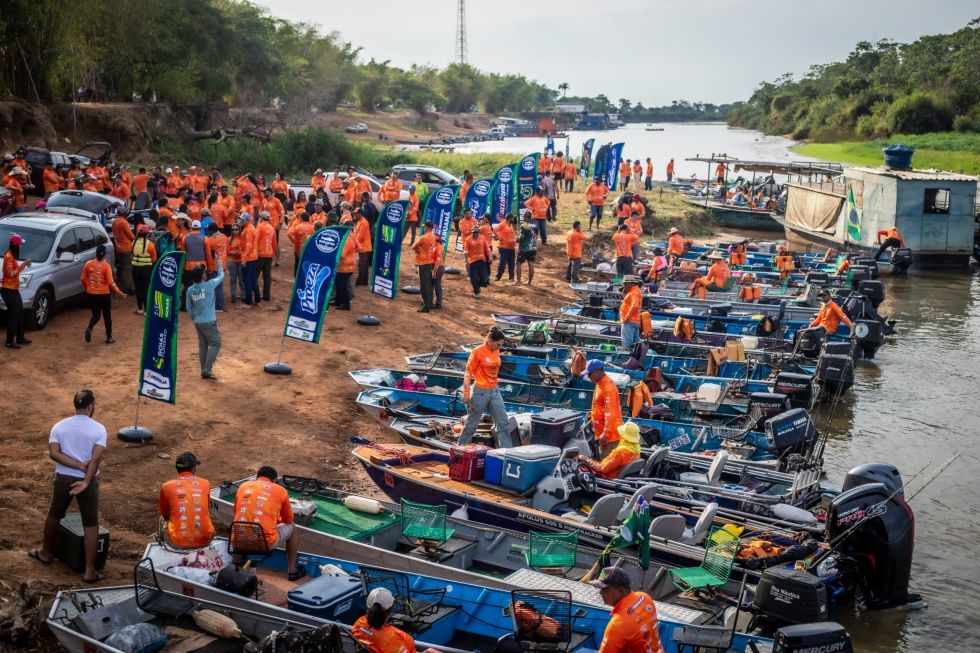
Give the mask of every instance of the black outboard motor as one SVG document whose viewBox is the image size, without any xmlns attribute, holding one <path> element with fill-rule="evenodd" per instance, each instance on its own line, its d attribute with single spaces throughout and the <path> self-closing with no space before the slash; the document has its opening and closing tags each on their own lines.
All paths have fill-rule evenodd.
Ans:
<svg viewBox="0 0 980 653">
<path fill-rule="evenodd" d="M 761 415 L 757 428 L 761 430 L 770 419 L 790 409 L 790 402 L 786 395 L 776 393 L 760 392 L 754 392 L 749 395 L 748 409 L 750 413 L 758 411 Z"/>
<path fill-rule="evenodd" d="M 825 621 L 829 616 L 829 604 L 826 586 L 822 579 L 815 575 L 789 567 L 778 566 L 766 569 L 758 582 L 752 605 L 754 615 L 750 627 L 754 627 L 763 623 L 770 627 L 764 630 L 783 627 L 793 624 L 808 624 Z"/>
<path fill-rule="evenodd" d="M 771 452 L 784 459 L 786 458 L 785 454 L 792 453 L 804 454 L 810 448 L 817 438 L 817 430 L 807 410 L 800 408 L 796 408 L 769 418 L 765 424 L 765 432 Z"/>
<path fill-rule="evenodd" d="M 772 653 L 853 653 L 853 647 L 848 633 L 842 626 L 834 622 L 821 622 L 819 623 L 808 623 L 784 627 L 778 630 L 775 635 Z"/>
<path fill-rule="evenodd" d="M 912 263 L 912 253 L 910 248 L 899 248 L 894 251 L 891 260 L 891 270 L 893 274 L 906 274 Z"/>
<path fill-rule="evenodd" d="M 824 399 L 836 397 L 846 392 L 854 385 L 855 363 L 851 355 L 839 355 L 824 353 L 818 358 L 815 371 L 815 377 L 822 385 L 826 392 L 822 395 Z"/>
<path fill-rule="evenodd" d="M 807 358 L 815 358 L 819 355 L 824 338 L 824 334 L 822 330 L 815 328 L 806 328 L 798 330 L 795 337 L 796 341 L 796 349 L 799 354 Z"/>
<path fill-rule="evenodd" d="M 862 356 L 867 359 L 873 359 L 877 350 L 884 344 L 884 331 L 882 323 L 874 320 L 866 319 L 858 319 L 853 322 L 853 332 L 856 337 Z"/>
<path fill-rule="evenodd" d="M 755 329 L 755 334 L 757 337 L 764 338 L 774 337 L 781 329 L 781 321 L 779 317 L 776 317 L 766 313 L 758 322 Z"/>
<path fill-rule="evenodd" d="M 865 312 L 866 305 L 870 302 L 869 298 L 864 294 L 854 291 L 842 289 L 833 296 L 833 300 L 840 306 L 845 313 L 852 321 L 866 317 Z"/>
<path fill-rule="evenodd" d="M 604 297 L 601 293 L 590 293 L 588 297 L 588 306 L 592 307 L 603 308 Z"/>
<path fill-rule="evenodd" d="M 849 341 L 825 341 L 821 350 L 821 355 L 830 355 L 856 357 L 856 342 L 848 340 Z"/>
<path fill-rule="evenodd" d="M 867 280 L 859 282 L 857 290 L 868 298 L 872 305 L 876 310 L 885 298 L 885 291 L 883 282 L 876 280 Z"/>
<path fill-rule="evenodd" d="M 873 610 L 893 608 L 921 602 L 921 596 L 907 592 L 914 545 L 914 514 L 895 486 L 901 487 L 901 480 L 897 473 L 889 473 L 887 466 L 867 465 L 852 470 L 848 475 L 851 483 L 866 482 L 852 487 L 835 497 L 829 507 L 826 523 L 826 536 L 828 540 L 838 542 L 836 549 L 842 557 L 837 566 L 843 569 L 845 561 L 852 564 L 857 586 L 861 591 L 866 607 Z M 875 478 L 884 478 L 888 483 L 866 481 Z"/>
<path fill-rule="evenodd" d="M 590 306 L 583 306 L 580 310 L 581 315 L 586 318 L 595 319 L 601 319 L 604 311 L 603 307 L 597 307 L 589 305 Z"/>
<path fill-rule="evenodd" d="M 815 285 L 821 287 L 823 287 L 827 285 L 829 281 L 829 274 L 825 272 L 814 272 L 812 271 L 807 273 L 804 279 L 804 283 L 808 285 Z"/>
<path fill-rule="evenodd" d="M 871 267 L 862 265 L 852 265 L 849 269 L 851 280 L 851 286 L 856 289 L 861 281 L 872 279 Z"/>
<path fill-rule="evenodd" d="M 773 388 L 773 392 L 785 395 L 789 398 L 791 408 L 801 408 L 810 409 L 815 394 L 814 379 L 812 375 L 789 372 L 779 372 L 776 377 Z"/>
<path fill-rule="evenodd" d="M 904 493 L 902 489 L 903 483 L 899 470 L 893 465 L 885 463 L 865 463 L 849 470 L 842 484 L 842 493 L 865 484 L 880 483 L 884 485 L 889 493 L 894 493 L 900 498 L 904 498 Z"/>
<path fill-rule="evenodd" d="M 720 303 L 712 305 L 708 308 L 708 317 L 728 317 L 729 314 L 732 308 L 732 303 Z"/>
<path fill-rule="evenodd" d="M 869 279 L 876 280 L 879 278 L 878 262 L 873 257 L 867 256 L 851 257 L 851 270 L 855 266 L 868 267 Z"/>
</svg>

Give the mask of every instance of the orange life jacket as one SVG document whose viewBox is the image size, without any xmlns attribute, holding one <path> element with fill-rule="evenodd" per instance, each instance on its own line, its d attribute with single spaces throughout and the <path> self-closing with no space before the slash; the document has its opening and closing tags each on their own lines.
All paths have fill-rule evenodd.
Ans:
<svg viewBox="0 0 980 653">
<path fill-rule="evenodd" d="M 748 285 L 747 286 L 743 286 L 739 289 L 738 298 L 740 301 L 747 302 L 753 302 L 759 300 L 762 294 L 760 286 Z"/>
<path fill-rule="evenodd" d="M 673 334 L 674 333 L 675 337 L 682 338 L 684 342 L 691 342 L 694 334 L 694 328 L 693 321 L 679 316 L 675 322 Z"/>
<path fill-rule="evenodd" d="M 534 606 L 518 601 L 514 605 L 515 620 L 519 630 L 524 637 L 545 640 L 554 640 L 559 636 L 560 623 L 550 616 L 541 614 Z"/>
<path fill-rule="evenodd" d="M 649 312 L 645 311 L 641 311 L 640 315 L 641 335 L 644 338 L 648 338 L 653 332 L 652 318 Z"/>
<path fill-rule="evenodd" d="M 632 417 L 638 417 L 644 405 L 653 405 L 653 399 L 649 388 L 644 382 L 637 382 L 630 386 L 628 392 L 628 407 Z"/>
</svg>

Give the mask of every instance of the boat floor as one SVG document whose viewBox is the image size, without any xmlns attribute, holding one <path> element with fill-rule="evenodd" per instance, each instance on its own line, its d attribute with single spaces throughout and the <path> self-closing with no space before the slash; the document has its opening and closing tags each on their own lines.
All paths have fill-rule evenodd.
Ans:
<svg viewBox="0 0 980 653">
<path fill-rule="evenodd" d="M 404 474 L 429 483 L 435 483 L 454 492 L 471 495 L 480 499 L 496 502 L 502 502 L 514 505 L 526 506 L 530 503 L 529 499 L 499 486 L 483 484 L 478 481 L 467 482 L 454 480 L 449 477 L 447 464 L 437 462 L 427 461 L 413 463 L 409 465 L 396 467 Z"/>
</svg>

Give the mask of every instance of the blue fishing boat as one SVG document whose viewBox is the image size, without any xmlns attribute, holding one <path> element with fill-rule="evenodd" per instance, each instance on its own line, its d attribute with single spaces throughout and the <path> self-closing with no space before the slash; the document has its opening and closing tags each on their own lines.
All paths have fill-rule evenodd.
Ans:
<svg viewBox="0 0 980 653">
<path fill-rule="evenodd" d="M 690 197 L 685 199 L 691 204 L 697 207 L 706 209 L 711 212 L 712 216 L 718 220 L 727 227 L 734 229 L 744 229 L 774 231 L 782 231 L 782 225 L 773 218 L 771 210 L 763 208 L 754 208 L 747 206 L 740 206 L 717 201 L 700 199 Z"/>
</svg>

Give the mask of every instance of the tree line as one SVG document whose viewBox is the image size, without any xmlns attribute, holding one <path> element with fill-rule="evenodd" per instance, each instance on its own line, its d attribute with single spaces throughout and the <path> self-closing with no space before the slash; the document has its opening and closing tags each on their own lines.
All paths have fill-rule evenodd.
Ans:
<svg viewBox="0 0 980 653">
<path fill-rule="evenodd" d="M 600 113 L 617 114 L 625 122 L 678 122 L 701 121 L 726 121 L 735 104 L 715 104 L 704 102 L 690 102 L 686 100 L 674 100 L 668 105 L 647 108 L 640 100 L 634 103 L 626 98 L 621 98 L 614 104 L 604 93 L 593 97 L 581 96 L 563 96 L 558 102 L 570 104 L 582 104 L 588 113 Z M 568 84 L 562 83 L 558 88 L 562 91 L 568 91 Z"/>
<path fill-rule="evenodd" d="M 829 142 L 838 140 L 883 138 L 895 134 L 916 134 L 947 131 L 980 132 L 980 21 L 979 17 L 951 34 L 924 36 L 912 43 L 904 44 L 882 39 L 876 43 L 861 41 L 844 61 L 814 66 L 801 78 L 786 74 L 774 81 L 761 84 L 745 103 L 733 109 L 729 118 L 730 125 L 755 129 L 771 134 L 789 134 L 794 138 Z"/>
</svg>

